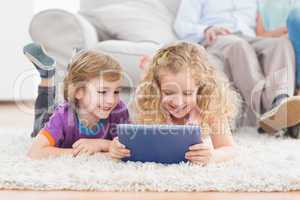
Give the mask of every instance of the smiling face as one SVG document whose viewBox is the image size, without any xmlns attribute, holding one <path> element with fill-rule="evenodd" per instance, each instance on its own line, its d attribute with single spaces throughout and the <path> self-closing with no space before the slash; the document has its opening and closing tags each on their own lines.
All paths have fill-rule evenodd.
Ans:
<svg viewBox="0 0 300 200">
<path fill-rule="evenodd" d="M 179 72 L 175 73 L 164 71 L 160 72 L 160 82 L 162 98 L 162 107 L 170 114 L 172 118 L 178 119 L 182 119 L 188 116 L 192 109 L 196 107 L 196 102 L 197 90 L 198 88 L 195 81 L 190 72 L 184 71 Z"/>
<path fill-rule="evenodd" d="M 107 81 L 102 78 L 94 78 L 89 80 L 86 85 L 84 89 L 80 89 L 76 94 L 76 98 L 78 101 L 79 107 L 81 111 L 84 110 L 86 114 L 90 114 L 97 119 L 104 119 L 108 118 L 110 114 L 119 102 L 119 96 L 120 90 L 121 80 L 111 81 Z"/>
</svg>

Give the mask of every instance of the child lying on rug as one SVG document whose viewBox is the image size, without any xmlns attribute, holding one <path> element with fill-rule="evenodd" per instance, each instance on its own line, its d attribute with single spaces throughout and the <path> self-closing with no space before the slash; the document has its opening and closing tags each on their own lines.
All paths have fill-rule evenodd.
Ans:
<svg viewBox="0 0 300 200">
<path fill-rule="evenodd" d="M 191 124 L 200 125 L 202 129 L 202 135 L 209 135 L 213 144 L 213 149 L 203 143 L 192 146 L 186 154 L 186 159 L 195 164 L 205 165 L 209 163 L 226 161 L 231 159 L 235 156 L 234 146 L 234 142 L 231 134 L 230 123 L 234 119 L 238 109 L 239 97 L 230 87 L 226 79 L 218 73 L 214 67 L 209 64 L 206 52 L 201 46 L 194 44 L 183 42 L 179 42 L 167 46 L 159 50 L 154 56 L 148 67 L 144 77 L 136 91 L 135 104 L 137 115 L 136 123 L 157 124 L 178 124 L 176 125 Z M 121 159 L 126 156 L 126 150 L 115 137 L 111 145 L 114 158 Z"/>
<path fill-rule="evenodd" d="M 69 65 L 68 72 L 64 80 L 64 95 L 65 103 L 58 105 L 54 104 L 55 94 L 54 78 L 55 72 L 55 61 L 50 57 L 46 55 L 41 46 L 34 44 L 29 44 L 24 48 L 24 52 L 34 64 L 38 71 L 41 77 L 41 83 L 38 90 L 38 95 L 35 105 L 35 116 L 33 137 L 37 136 L 34 141 L 28 153 L 29 157 L 36 159 L 46 158 L 50 156 L 57 156 L 70 154 L 75 156 L 81 154 L 93 154 L 97 152 L 108 152 L 112 140 L 116 135 L 116 124 L 128 122 L 129 116 L 128 111 L 125 105 L 119 98 L 119 94 L 122 70 L 118 62 L 109 56 L 95 51 L 81 51 L 74 57 Z M 123 150 L 124 155 L 129 155 L 129 151 Z"/>
</svg>

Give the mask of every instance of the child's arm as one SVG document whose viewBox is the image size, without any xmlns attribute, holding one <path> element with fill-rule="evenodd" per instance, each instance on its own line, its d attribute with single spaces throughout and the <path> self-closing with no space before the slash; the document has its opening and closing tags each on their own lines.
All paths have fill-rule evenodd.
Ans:
<svg viewBox="0 0 300 200">
<path fill-rule="evenodd" d="M 235 151 L 234 142 L 231 133 L 229 125 L 227 120 L 220 120 L 218 121 L 214 121 L 211 125 L 212 134 L 211 135 L 211 139 L 214 147 L 213 149 L 211 148 L 207 145 L 203 143 L 194 145 L 190 147 L 188 152 L 186 154 L 186 158 L 190 161 L 195 164 L 206 165 L 210 163 L 218 163 L 230 160 L 234 158 L 236 153 Z"/>
<path fill-rule="evenodd" d="M 285 35 L 289 32 L 288 31 L 287 27 L 282 27 L 278 28 L 273 31 L 266 31 L 264 26 L 263 23 L 263 19 L 261 15 L 259 14 L 258 13 L 257 19 L 256 32 L 257 36 L 264 37 L 280 37 Z"/>
<path fill-rule="evenodd" d="M 233 159 L 236 155 L 234 140 L 233 139 L 228 120 L 220 120 L 220 121 L 216 123 L 216 121 L 212 127 L 212 131 L 211 138 L 214 148 L 211 159 L 211 163 L 212 162 L 216 163 L 223 162 Z"/>
<path fill-rule="evenodd" d="M 74 148 L 73 155 L 76 156 L 82 154 L 86 154 L 91 155 L 98 152 L 103 152 L 108 153 L 109 156 L 115 159 L 120 159 L 127 156 L 130 156 L 130 151 L 123 145 L 119 142 L 117 136 L 113 141 L 104 139 L 81 139 L 74 143 L 72 147 Z"/>
<path fill-rule="evenodd" d="M 38 134 L 33 143 L 30 149 L 29 148 L 28 156 L 33 159 L 40 159 L 47 158 L 53 156 L 55 157 L 63 155 L 72 155 L 73 153 L 73 149 L 67 149 L 59 148 L 55 147 L 50 144 L 48 139 L 42 134 Z"/>
<path fill-rule="evenodd" d="M 101 139 L 81 139 L 77 141 L 72 145 L 72 146 L 74 150 L 74 156 L 76 156 L 80 154 L 84 154 L 93 155 L 94 153 L 101 152 L 108 152 L 109 150 L 110 145 L 112 141 L 111 140 Z"/>
</svg>

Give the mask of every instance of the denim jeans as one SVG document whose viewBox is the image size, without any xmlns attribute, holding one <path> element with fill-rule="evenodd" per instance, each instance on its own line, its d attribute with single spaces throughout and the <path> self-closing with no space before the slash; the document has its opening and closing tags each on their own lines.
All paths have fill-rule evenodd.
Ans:
<svg viewBox="0 0 300 200">
<path fill-rule="evenodd" d="M 300 89 L 300 9 L 296 8 L 298 9 L 293 9 L 289 14 L 287 21 L 287 24 L 289 37 L 293 45 L 295 51 L 296 61 L 296 85 L 297 89 Z"/>
</svg>

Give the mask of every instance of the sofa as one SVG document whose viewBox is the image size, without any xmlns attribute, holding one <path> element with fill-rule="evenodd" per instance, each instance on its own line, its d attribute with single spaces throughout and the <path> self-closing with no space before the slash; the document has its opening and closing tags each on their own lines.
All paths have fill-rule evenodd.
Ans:
<svg viewBox="0 0 300 200">
<path fill-rule="evenodd" d="M 74 48 L 96 48 L 108 53 L 115 57 L 121 64 L 125 70 L 128 80 L 124 81 L 123 87 L 135 87 L 139 80 L 141 72 L 139 65 L 140 60 L 143 55 L 151 54 L 164 43 L 177 39 L 173 29 L 173 23 L 180 0 L 162 0 L 164 1 L 154 0 L 80 0 L 80 10 L 76 13 L 71 13 L 67 11 L 58 9 L 51 9 L 43 11 L 35 15 L 31 22 L 29 31 L 33 41 L 42 44 L 52 57 L 56 59 L 60 69 L 64 72 L 65 67 L 70 60 Z M 161 27 L 163 31 L 157 30 L 152 30 L 152 33 L 162 34 L 167 31 L 171 36 L 163 41 L 157 41 L 158 35 L 153 39 L 151 37 L 142 38 L 145 32 L 149 32 L 152 28 L 155 21 L 148 21 L 141 25 L 141 20 L 158 15 L 165 11 L 169 21 L 165 23 L 167 26 Z M 123 29 L 123 34 L 128 22 L 130 31 L 142 31 L 137 37 L 134 33 L 129 36 L 125 34 L 119 36 L 113 33 L 108 33 L 114 30 L 101 30 L 101 24 L 97 23 L 102 20 L 106 20 L 109 25 L 115 24 Z M 145 16 L 134 16 L 122 17 L 134 11 L 135 6 L 137 12 L 141 11 L 141 15 L 148 12 Z M 134 20 L 139 18 L 139 22 L 135 24 Z M 116 20 L 124 26 L 122 27 L 116 23 Z M 118 17 L 118 12 L 123 13 L 121 17 Z M 163 19 L 166 16 L 159 16 Z M 152 27 L 144 26 L 148 24 Z M 159 10 L 158 14 L 154 13 Z M 113 29 L 119 27 L 111 27 Z M 62 77 L 64 73 L 60 73 Z M 168 34 L 163 37 L 168 37 Z"/>
<path fill-rule="evenodd" d="M 142 56 L 152 54 L 159 48 L 166 43 L 174 41 L 178 39 L 173 29 L 173 24 L 181 0 L 80 0 L 80 10 L 76 13 L 71 13 L 67 11 L 58 9 L 51 9 L 43 11 L 35 15 L 31 22 L 29 31 L 33 41 L 42 44 L 50 55 L 56 59 L 58 64 L 58 72 L 56 76 L 57 83 L 61 83 L 66 71 L 66 67 L 71 57 L 74 48 L 95 48 L 105 52 L 111 55 L 117 59 L 125 70 L 126 75 L 122 85 L 124 89 L 123 97 L 128 104 L 133 98 L 132 93 L 137 85 L 141 76 L 142 72 L 139 65 Z M 247 118 L 245 121 L 242 115 L 238 124 L 248 124 Z M 63 100 L 62 95 L 58 95 L 58 101 Z M 56 94 L 62 94 L 59 87 Z M 222 69 L 226 74 L 226 69 Z M 241 113 L 247 113 L 246 110 Z"/>
</svg>

